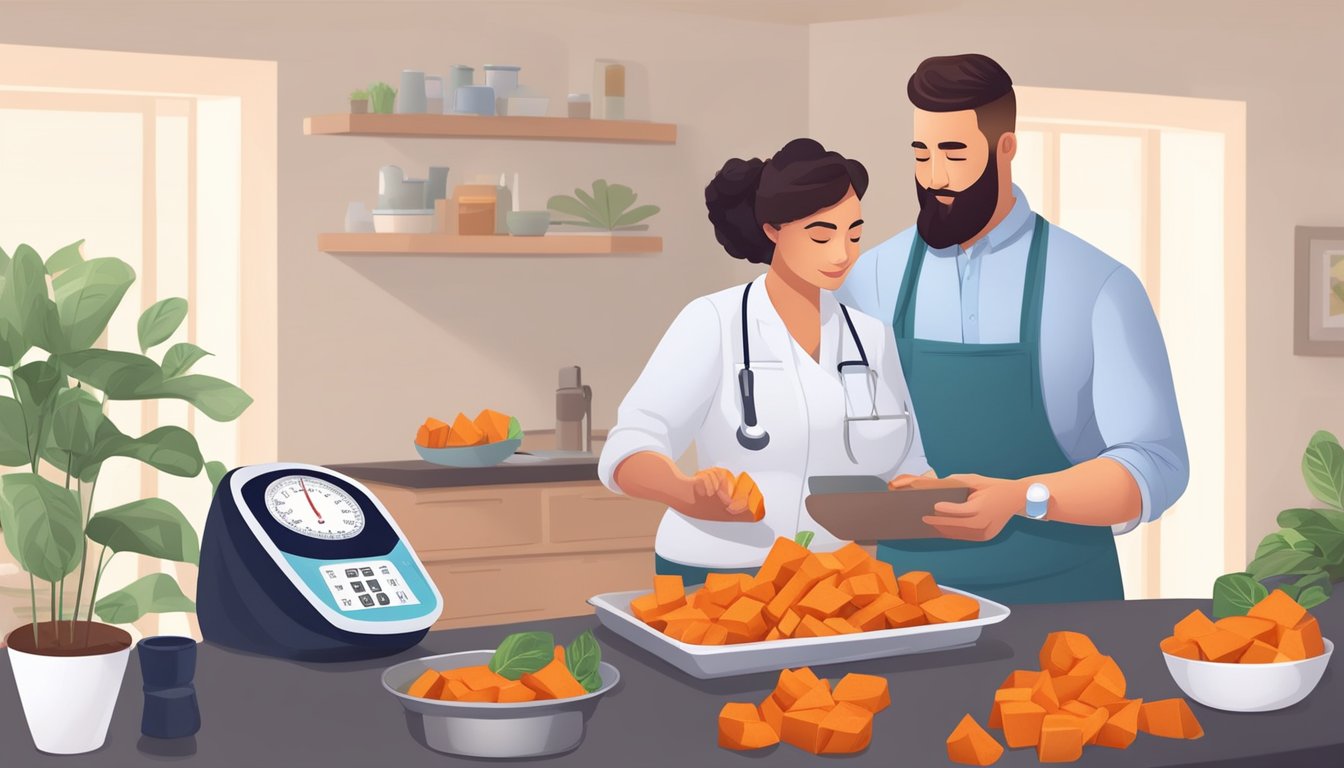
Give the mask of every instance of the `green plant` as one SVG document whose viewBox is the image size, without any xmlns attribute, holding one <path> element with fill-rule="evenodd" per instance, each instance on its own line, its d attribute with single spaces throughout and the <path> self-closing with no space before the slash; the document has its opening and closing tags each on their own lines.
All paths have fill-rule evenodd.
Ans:
<svg viewBox="0 0 1344 768">
<path fill-rule="evenodd" d="M 1277 520 L 1280 529 L 1264 537 L 1245 571 L 1223 575 L 1214 582 L 1213 611 L 1216 617 L 1244 614 L 1271 589 L 1281 589 L 1308 609 L 1329 600 L 1334 583 L 1344 580 L 1344 449 L 1332 433 L 1321 431 L 1312 437 L 1304 453 L 1302 467 L 1307 489 L 1325 507 L 1288 509 L 1279 513 Z"/>
<path fill-rule="evenodd" d="M 368 90 L 358 89 L 351 92 L 349 100 L 356 101 L 368 100 L 369 96 Z"/>
<path fill-rule="evenodd" d="M 592 186 L 592 194 L 576 187 L 575 196 L 559 195 L 551 197 L 548 202 L 548 209 L 569 216 L 577 217 L 578 221 L 564 221 L 560 223 L 610 230 L 634 225 L 658 213 L 660 209 L 652 204 L 632 208 L 637 199 L 636 193 L 629 187 L 617 184 L 611 186 L 604 180 L 596 180 Z"/>
<path fill-rule="evenodd" d="M 375 113 L 388 114 L 392 113 L 397 91 L 387 84 L 380 81 L 369 86 L 367 90 L 371 110 Z"/>
<path fill-rule="evenodd" d="M 9 384 L 9 396 L 0 396 L 0 465 L 27 469 L 0 477 L 0 525 L 7 548 L 30 578 L 34 642 L 38 643 L 37 580 L 48 582 L 55 643 L 65 645 L 68 620 L 68 646 L 79 648 L 75 630 L 87 576 L 92 576 L 84 625 L 95 615 L 109 623 L 129 623 L 150 612 L 191 611 L 195 606 L 167 574 L 153 574 L 99 600 L 100 576 L 121 551 L 196 564 L 200 545 L 195 530 L 175 506 L 162 498 L 147 498 L 93 513 L 95 491 L 105 461 L 117 457 L 133 459 L 170 475 L 195 478 L 204 470 L 215 484 L 225 471 L 219 462 L 204 462 L 194 435 L 179 426 L 161 426 L 137 437 L 124 434 L 105 413 L 108 400 L 181 399 L 216 421 L 236 420 L 252 401 L 240 388 L 218 378 L 189 373 L 194 364 L 209 353 L 190 343 L 172 344 L 157 363 L 145 353 L 169 340 L 188 314 L 185 299 L 168 298 L 147 308 L 137 322 L 139 353 L 95 348 L 135 277 L 134 269 L 118 258 L 83 259 L 78 241 L 43 260 L 29 245 L 19 245 L 12 257 L 0 251 L 0 376 Z M 64 583 L 78 571 L 76 595 L 67 617 Z M 89 574 L 90 543 L 101 546 L 95 566 Z"/>
</svg>

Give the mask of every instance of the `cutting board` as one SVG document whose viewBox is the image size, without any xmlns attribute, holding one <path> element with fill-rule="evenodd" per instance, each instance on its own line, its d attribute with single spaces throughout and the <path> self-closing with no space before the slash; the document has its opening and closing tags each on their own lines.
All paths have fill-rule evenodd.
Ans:
<svg viewBox="0 0 1344 768">
<path fill-rule="evenodd" d="M 888 490 L 886 481 L 874 476 L 816 476 L 808 479 L 809 494 L 804 504 L 814 520 L 837 538 L 864 543 L 884 540 L 928 538 L 941 538 L 940 533 L 922 521 L 922 516 L 934 514 L 934 505 L 941 502 L 965 502 L 972 490 L 968 488 L 945 488 Z"/>
</svg>

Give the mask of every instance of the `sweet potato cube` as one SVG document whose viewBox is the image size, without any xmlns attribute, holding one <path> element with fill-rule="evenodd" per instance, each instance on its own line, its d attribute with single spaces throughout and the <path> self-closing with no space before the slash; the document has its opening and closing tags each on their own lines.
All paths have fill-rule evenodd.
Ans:
<svg viewBox="0 0 1344 768">
<path fill-rule="evenodd" d="M 1059 711 L 1063 713 L 1073 715 L 1077 717 L 1084 718 L 1088 717 L 1100 709 L 1104 714 L 1107 710 L 1103 708 L 1099 708 L 1076 700 L 1067 702 L 1060 706 Z"/>
<path fill-rule="evenodd" d="M 1126 680 L 1123 672 L 1111 656 L 1098 654 L 1080 661 L 1068 674 L 1101 679 L 1105 681 L 1109 690 L 1116 692 L 1120 696 L 1124 695 L 1126 688 Z"/>
<path fill-rule="evenodd" d="M 1123 689 L 1115 689 L 1111 680 L 1102 677 L 1098 677 L 1093 679 L 1079 695 L 1077 701 L 1096 707 L 1101 707 L 1124 700 Z"/>
<path fill-rule="evenodd" d="M 466 686 L 466 684 L 459 679 L 447 679 L 446 685 L 439 698 L 442 700 L 465 701 L 485 701 L 488 697 L 488 693 L 475 692 Z"/>
<path fill-rule="evenodd" d="M 690 626 L 696 623 L 710 620 L 706 613 L 698 609 L 688 606 L 684 606 L 668 613 L 662 618 L 666 623 L 663 633 L 677 639 L 681 639 Z"/>
<path fill-rule="evenodd" d="M 782 729 L 784 709 L 772 693 L 764 699 L 758 707 L 760 714 L 760 719 L 768 724 L 778 734 Z"/>
<path fill-rule="evenodd" d="M 808 560 L 803 560 L 803 566 L 778 591 L 773 599 L 767 604 L 766 615 L 774 622 L 778 622 L 788 610 L 792 609 L 808 592 L 828 574 L 809 572 L 805 567 L 810 560 L 810 555 Z"/>
<path fill-rule="evenodd" d="M 736 750 L 749 750 L 758 749 L 774 745 L 779 741 L 778 735 L 770 725 L 762 720 L 756 706 L 749 703 L 728 703 L 721 709 L 718 720 L 718 742 L 720 747 Z"/>
<path fill-rule="evenodd" d="M 728 632 L 723 626 L 713 622 L 710 627 L 708 627 L 702 640 L 702 644 L 707 645 L 726 645 L 728 637 Z"/>
<path fill-rule="evenodd" d="M 795 675 L 803 681 L 810 687 L 823 686 L 830 690 L 829 682 L 827 680 L 820 678 L 808 667 L 799 667 L 794 670 Z"/>
<path fill-rule="evenodd" d="M 536 696 L 536 692 L 519 681 L 510 681 L 498 689 L 497 700 L 500 703 L 520 703 L 535 700 Z"/>
<path fill-rule="evenodd" d="M 1135 739 L 1138 731 L 1139 716 L 1142 700 L 1132 700 L 1120 703 L 1119 708 L 1114 711 L 1107 709 L 1108 715 L 1105 723 L 1099 731 L 1096 740 L 1096 745 L 1117 749 L 1127 749 Z"/>
<path fill-rule="evenodd" d="M 999 687 L 1000 689 L 1015 688 L 1031 688 L 1035 683 L 1037 678 L 1041 673 L 1036 670 L 1013 670 Z"/>
<path fill-rule="evenodd" d="M 1203 736 L 1203 730 L 1184 698 L 1172 698 L 1163 700 L 1142 703 L 1139 710 L 1138 727 L 1143 732 L 1162 737 L 1184 739 L 1196 739 Z"/>
<path fill-rule="evenodd" d="M 663 616 L 681 606 L 673 604 L 658 606 L 656 593 L 648 593 L 632 600 L 630 606 L 632 614 L 638 619 L 660 631 L 666 626 Z"/>
<path fill-rule="evenodd" d="M 837 635 L 838 632 L 813 616 L 809 615 L 803 617 L 799 626 L 793 636 L 797 638 L 810 637 L 825 637 Z"/>
<path fill-rule="evenodd" d="M 1274 646 L 1256 639 L 1246 650 L 1238 660 L 1241 664 L 1252 664 L 1275 663 L 1291 660 L 1288 656 L 1280 651 Z"/>
<path fill-rule="evenodd" d="M 791 539 L 781 537 L 776 539 L 762 566 L 757 570 L 756 579 L 774 583 L 776 589 L 782 588 L 797 570 L 799 566 L 809 555 L 810 551 Z"/>
<path fill-rule="evenodd" d="M 824 619 L 823 623 L 838 634 L 850 634 L 859 633 L 861 630 L 845 619 L 838 616 Z"/>
<path fill-rule="evenodd" d="M 786 636 L 793 637 L 801 621 L 801 616 L 793 610 L 789 610 L 783 616 L 776 627 Z"/>
<path fill-rule="evenodd" d="M 771 579 L 763 579 L 758 576 L 744 589 L 743 595 L 758 601 L 764 604 L 768 604 L 774 597 L 777 593 L 777 588 Z"/>
<path fill-rule="evenodd" d="M 899 597 L 899 586 L 893 566 L 890 563 L 874 560 L 870 564 L 870 572 L 878 576 L 879 582 L 882 586 L 883 591 L 894 596 Z"/>
<path fill-rule="evenodd" d="M 772 695 L 782 709 L 786 711 L 792 708 L 796 702 L 814 688 L 820 687 L 820 682 L 809 670 L 805 673 L 801 670 L 795 670 L 783 669 L 780 673 Z"/>
<path fill-rule="evenodd" d="M 939 596 L 923 602 L 920 606 L 931 624 L 949 623 L 967 621 L 978 618 L 980 606 L 978 601 L 967 596 L 953 593 L 945 593 Z"/>
<path fill-rule="evenodd" d="M 1040 652 L 1040 665 L 1042 670 L 1051 672 L 1052 675 L 1061 676 L 1072 674 L 1071 670 L 1083 659 L 1098 654 L 1097 650 L 1091 639 L 1082 633 L 1067 631 L 1059 631 L 1048 634 Z"/>
<path fill-rule="evenodd" d="M 1030 702 L 1032 693 L 1031 688 L 1001 688 L 996 690 L 988 722 L 989 728 L 1003 729 L 1001 706 L 1006 702 Z"/>
<path fill-rule="evenodd" d="M 961 764 L 981 767 L 993 765 L 1003 754 L 1003 746 L 979 725 L 971 715 L 966 714 L 946 740 L 948 757 L 950 761 Z"/>
<path fill-rule="evenodd" d="M 1085 745 L 1094 745 L 1099 737 L 1100 731 L 1104 726 L 1108 720 L 1109 714 L 1107 710 L 1102 708 L 1098 708 L 1089 715 L 1083 718 L 1083 736 Z"/>
<path fill-rule="evenodd" d="M 830 690 L 826 687 L 818 685 L 812 687 L 784 711 L 789 712 L 812 709 L 829 709 L 835 706 L 835 702 Z"/>
<path fill-rule="evenodd" d="M 870 573 L 872 559 L 860 544 L 852 542 L 831 553 L 842 565 L 841 576 L 843 581 L 858 575 Z"/>
<path fill-rule="evenodd" d="M 899 576 L 897 580 L 900 596 L 904 602 L 918 605 L 935 598 L 942 594 L 931 573 L 924 571 L 912 571 Z"/>
<path fill-rule="evenodd" d="M 418 445 L 425 447 L 431 447 L 431 434 L 428 426 L 423 424 L 418 428 L 415 442 Z"/>
<path fill-rule="evenodd" d="M 840 680 L 834 688 L 833 697 L 836 702 L 847 702 L 862 707 L 875 714 L 891 704 L 888 682 L 885 677 L 856 673 L 850 673 Z"/>
<path fill-rule="evenodd" d="M 849 603 L 850 597 L 827 580 L 823 580 L 811 589 L 798 603 L 795 607 L 796 611 L 804 616 L 810 615 L 823 620 L 832 617 L 837 616 L 841 608 Z"/>
<path fill-rule="evenodd" d="M 1172 635 L 1163 639 L 1160 644 L 1161 651 L 1170 655 L 1193 660 L 1201 660 L 1199 648 L 1195 640 L 1182 638 Z"/>
<path fill-rule="evenodd" d="M 1064 675 L 1057 677 L 1052 677 L 1052 683 L 1055 689 L 1057 696 L 1061 703 L 1068 701 L 1076 700 L 1093 681 L 1090 677 L 1079 675 Z"/>
<path fill-rule="evenodd" d="M 1242 637 L 1267 643 L 1275 642 L 1278 627 L 1276 623 L 1269 619 L 1249 616 L 1229 616 L 1215 622 L 1215 626 Z"/>
<path fill-rule="evenodd" d="M 707 577 L 704 586 L 697 594 L 706 593 L 708 601 L 726 607 L 731 605 L 741 596 L 743 591 L 742 574 L 710 573 Z"/>
<path fill-rule="evenodd" d="M 1173 636 L 1185 640 L 1194 640 L 1202 636 L 1210 634 L 1215 631 L 1217 625 L 1200 610 L 1195 610 L 1179 621 L 1174 627 Z"/>
<path fill-rule="evenodd" d="M 485 435 L 487 442 L 493 443 L 502 441 L 507 439 L 510 417 L 502 413 L 489 409 L 483 409 L 473 422 L 481 432 Z"/>
<path fill-rule="evenodd" d="M 1030 701 L 1003 701 L 1000 706 L 1000 714 L 1006 745 L 1011 748 L 1019 748 L 1036 746 L 1039 740 L 1042 722 L 1047 714 L 1043 708 Z"/>
<path fill-rule="evenodd" d="M 407 691 L 407 695 L 419 698 L 430 698 L 437 699 L 444 686 L 447 682 L 437 670 L 426 670 L 411 684 Z"/>
<path fill-rule="evenodd" d="M 1047 715 L 1043 720 L 1037 746 L 1038 760 L 1043 763 L 1073 762 L 1081 758 L 1085 740 L 1082 724 L 1079 719 L 1071 715 Z"/>
<path fill-rule="evenodd" d="M 822 749 L 823 754 L 852 754 L 866 749 L 871 741 L 873 713 L 866 709 L 847 702 L 838 702 L 827 712 L 821 723 L 826 742 Z"/>
<path fill-rule="evenodd" d="M 682 634 L 680 640 L 685 643 L 692 644 L 703 644 L 703 640 L 706 633 L 712 625 L 712 621 L 706 620 L 705 621 L 693 622 L 688 626 Z"/>
<path fill-rule="evenodd" d="M 1057 693 L 1054 688 L 1051 675 L 1047 672 L 1042 672 L 1037 678 L 1031 689 L 1031 700 L 1044 709 L 1047 714 L 1053 714 L 1059 710 L 1060 702 Z"/>
<path fill-rule="evenodd" d="M 458 447 L 480 445 L 486 443 L 486 436 L 465 414 L 459 413 L 454 421 L 446 440 L 446 447 Z"/>
<path fill-rule="evenodd" d="M 490 688 L 478 691 L 465 688 L 465 690 L 461 689 L 454 689 L 454 700 L 467 702 L 498 703 L 499 688 Z M 538 694 L 537 698 L 558 698 L 553 696 L 545 697 Z M 459 681 L 451 681 L 459 684 L 465 686 Z"/>
<path fill-rule="evenodd" d="M 861 607 L 871 604 L 882 592 L 882 586 L 876 573 L 870 573 L 855 575 L 841 582 L 840 589 L 850 596 L 850 601 L 855 605 Z"/>
<path fill-rule="evenodd" d="M 1282 590 L 1276 589 L 1250 609 L 1247 615 L 1251 617 L 1268 619 L 1273 621 L 1281 627 L 1295 627 L 1307 614 L 1306 609 Z"/>
<path fill-rule="evenodd" d="M 745 503 L 752 520 L 758 522 L 765 517 L 765 508 L 762 494 L 754 481 L 747 472 L 742 472 L 738 476 L 733 487 L 732 496 L 735 501 L 741 501 Z"/>
<path fill-rule="evenodd" d="M 537 693 L 539 698 L 561 699 L 586 695 L 587 691 L 570 673 L 561 654 L 557 654 L 550 663 L 535 673 L 525 673 L 519 678 L 523 684 Z"/>
<path fill-rule="evenodd" d="M 917 604 L 906 602 L 901 603 L 885 612 L 888 628 L 905 628 L 927 624 L 927 618 L 922 610 Z"/>
<path fill-rule="evenodd" d="M 654 593 L 658 607 L 679 607 L 686 604 L 686 596 L 683 581 L 681 575 L 655 575 L 654 580 Z"/>
<path fill-rule="evenodd" d="M 1291 660 L 1301 660 L 1318 656 L 1324 653 L 1324 644 L 1317 620 L 1307 613 L 1295 626 L 1288 628 L 1280 627 L 1278 634 L 1278 650 Z"/>
<path fill-rule="evenodd" d="M 511 681 L 491 670 L 486 666 L 464 667 L 462 680 L 471 690 L 478 691 L 494 689 L 496 691 Z"/>
<path fill-rule="evenodd" d="M 847 617 L 848 622 L 863 631 L 871 631 L 885 629 L 887 625 L 886 612 L 902 604 L 899 598 L 886 593 L 880 593 L 874 600 L 863 607 L 856 610 Z"/>
<path fill-rule="evenodd" d="M 821 726 L 828 713 L 826 710 L 809 709 L 807 710 L 789 711 L 784 714 L 780 736 L 781 740 L 807 752 L 819 755 L 826 745 L 827 732 Z"/>
<path fill-rule="evenodd" d="M 448 424 L 437 419 L 433 418 L 428 418 L 424 424 L 427 429 L 428 435 L 428 440 L 425 445 L 432 448 L 440 448 L 447 447 L 450 433 L 450 428 Z"/>
<path fill-rule="evenodd" d="M 766 621 L 764 615 L 765 603 L 746 597 L 741 597 L 731 605 L 716 622 L 727 629 L 730 635 L 738 635 L 749 638 L 763 638 L 767 631 Z"/>
<path fill-rule="evenodd" d="M 1220 662 L 1235 662 L 1250 645 L 1251 640 L 1221 628 L 1215 628 L 1214 632 L 1196 638 L 1194 642 L 1198 645 L 1202 656 L 1209 661 Z"/>
</svg>

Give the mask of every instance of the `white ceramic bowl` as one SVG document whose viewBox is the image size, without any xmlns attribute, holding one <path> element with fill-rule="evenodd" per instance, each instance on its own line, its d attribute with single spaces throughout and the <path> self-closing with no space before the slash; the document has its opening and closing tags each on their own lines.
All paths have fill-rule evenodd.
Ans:
<svg viewBox="0 0 1344 768">
<path fill-rule="evenodd" d="M 386 670 L 381 678 L 384 688 L 399 699 L 407 714 L 408 725 L 417 739 L 423 734 L 424 743 L 432 749 L 445 753 L 484 758 L 514 758 L 550 755 L 571 750 L 579 745 L 584 737 L 586 723 L 602 697 L 619 683 L 619 672 L 611 665 L 602 661 L 599 668 L 602 685 L 598 690 L 583 696 L 564 699 L 502 704 L 427 700 L 409 696 L 404 691 L 427 669 L 444 670 L 488 663 L 494 652 L 486 650 L 444 654 L 401 663 Z"/>
<path fill-rule="evenodd" d="M 373 211 L 374 230 L 378 233 L 432 233 L 434 225 L 434 219 L 433 210 L 427 211 Z"/>
<path fill-rule="evenodd" d="M 1168 668 L 1176 683 L 1187 696 L 1204 705 L 1216 709 L 1239 712 L 1262 712 L 1282 709 L 1300 702 L 1313 691 L 1323 676 L 1333 651 L 1333 643 L 1328 639 L 1324 639 L 1324 654 L 1306 660 L 1261 664 L 1223 663 L 1191 660 L 1163 653 Z"/>
</svg>

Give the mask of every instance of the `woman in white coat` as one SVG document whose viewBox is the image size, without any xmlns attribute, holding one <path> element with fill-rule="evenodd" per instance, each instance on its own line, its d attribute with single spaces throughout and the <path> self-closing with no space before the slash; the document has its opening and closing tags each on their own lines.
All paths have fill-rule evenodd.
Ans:
<svg viewBox="0 0 1344 768">
<path fill-rule="evenodd" d="M 844 307 L 832 295 L 857 259 L 863 224 L 860 201 L 869 183 L 865 167 L 808 139 L 795 139 L 767 161 L 730 159 L 706 188 L 706 205 L 719 242 L 731 256 L 770 266 L 763 277 L 692 301 L 675 319 L 621 405 L 600 457 L 599 476 L 610 490 L 668 505 L 657 534 L 655 566 L 659 574 L 681 574 L 687 584 L 702 583 L 709 572 L 749 572 L 761 565 L 775 539 L 813 531 L 812 549 L 827 552 L 843 544 L 810 519 L 804 505 L 809 476 L 921 474 L 928 469 L 909 407 L 898 355 L 888 323 Z M 743 502 L 735 502 L 714 466 L 751 474 L 764 497 L 764 519 L 754 523 Z M 674 462 L 694 442 L 700 471 L 688 477 Z"/>
</svg>

